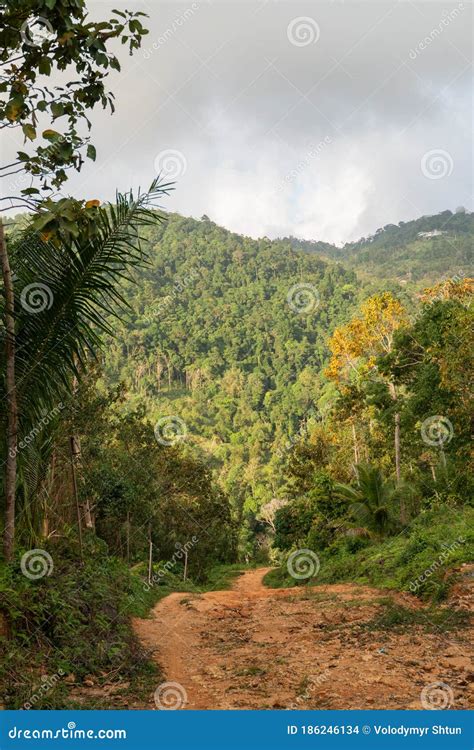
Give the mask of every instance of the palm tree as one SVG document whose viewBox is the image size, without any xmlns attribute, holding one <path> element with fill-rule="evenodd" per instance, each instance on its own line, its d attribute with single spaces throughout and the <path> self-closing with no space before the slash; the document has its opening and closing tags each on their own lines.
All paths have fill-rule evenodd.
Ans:
<svg viewBox="0 0 474 750">
<path fill-rule="evenodd" d="M 355 485 L 337 484 L 335 488 L 337 495 L 350 503 L 350 513 L 368 530 L 377 534 L 385 534 L 392 528 L 394 523 L 391 512 L 397 489 L 396 484 L 384 478 L 379 468 L 369 464 L 358 464 L 356 468 L 357 480 Z"/>
<path fill-rule="evenodd" d="M 16 295 L 14 315 L 15 328 L 16 444 L 15 455 L 11 456 L 2 430 L 3 450 L 11 464 L 18 462 L 18 470 L 6 488 L 4 547 L 6 560 L 12 559 L 15 531 L 15 491 L 19 476 L 29 473 L 21 463 L 28 462 L 32 443 L 38 438 L 38 426 L 65 400 L 74 396 L 74 384 L 80 378 L 88 357 L 95 356 L 101 344 L 100 332 L 113 333 L 112 317 L 128 304 L 120 292 L 120 279 L 129 276 L 133 268 L 147 260 L 142 231 L 146 226 L 164 219 L 155 209 L 158 198 L 169 193 L 171 186 L 156 179 L 147 192 L 117 194 L 115 203 L 100 207 L 93 207 L 93 221 L 71 223 L 67 239 L 59 232 L 47 241 L 41 238 L 37 223 L 11 238 L 9 252 L 15 274 Z M 5 393 L 0 394 L 0 419 L 4 426 L 7 422 L 5 384 L 1 383 Z M 4 354 L 0 366 L 4 372 L 7 365 Z"/>
</svg>

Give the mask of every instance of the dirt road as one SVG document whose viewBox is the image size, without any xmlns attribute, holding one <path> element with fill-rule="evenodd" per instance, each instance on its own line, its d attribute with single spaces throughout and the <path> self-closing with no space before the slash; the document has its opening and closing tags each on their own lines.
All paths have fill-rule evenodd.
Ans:
<svg viewBox="0 0 474 750">
<path fill-rule="evenodd" d="M 210 592 L 200 595 L 173 593 L 158 603 L 150 620 L 135 620 L 134 627 L 144 646 L 151 650 L 163 670 L 166 681 L 177 683 L 182 709 L 246 709 L 289 708 L 300 709 L 423 708 L 420 697 L 438 707 L 466 708 L 474 694 L 469 654 L 472 631 L 460 630 L 454 633 L 427 632 L 423 626 L 414 625 L 402 632 L 374 627 L 374 623 L 386 610 L 387 593 L 361 586 L 346 584 L 285 589 L 270 589 L 263 586 L 262 580 L 268 568 L 247 571 L 238 579 L 231 590 Z M 413 608 L 413 596 L 392 595 L 397 604 Z"/>
</svg>

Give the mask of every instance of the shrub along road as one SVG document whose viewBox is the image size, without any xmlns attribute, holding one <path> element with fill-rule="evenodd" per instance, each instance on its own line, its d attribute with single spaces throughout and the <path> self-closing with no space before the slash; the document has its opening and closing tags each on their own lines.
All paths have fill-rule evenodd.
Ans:
<svg viewBox="0 0 474 750">
<path fill-rule="evenodd" d="M 243 573 L 230 590 L 195 594 L 172 593 L 157 604 L 150 619 L 136 619 L 133 626 L 144 646 L 150 649 L 163 670 L 166 680 L 179 683 L 188 699 L 182 707 L 189 709 L 365 709 L 376 709 L 467 708 L 473 688 L 470 652 L 473 639 L 466 612 L 447 608 L 427 609 L 410 595 L 390 593 L 359 585 L 343 584 L 274 589 L 264 587 L 263 579 L 270 568 L 261 568 Z"/>
</svg>

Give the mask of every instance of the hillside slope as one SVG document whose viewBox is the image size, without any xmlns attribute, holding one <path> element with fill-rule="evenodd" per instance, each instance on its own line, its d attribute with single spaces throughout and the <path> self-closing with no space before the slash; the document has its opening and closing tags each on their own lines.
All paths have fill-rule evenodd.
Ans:
<svg viewBox="0 0 474 750">
<path fill-rule="evenodd" d="M 453 213 L 449 210 L 433 216 L 425 216 L 412 221 L 389 224 L 379 229 L 371 236 L 362 238 L 356 242 L 348 243 L 342 248 L 321 243 L 290 238 L 293 247 L 316 253 L 341 262 L 347 267 L 355 270 L 360 277 L 366 280 L 381 280 L 419 288 L 433 283 L 443 278 L 472 275 L 474 268 L 473 248 L 474 244 L 474 214 L 465 212 Z"/>
<path fill-rule="evenodd" d="M 172 417 L 186 434 L 186 442 L 205 454 L 219 470 L 224 487 L 231 492 L 241 510 L 244 499 L 256 505 L 277 490 L 275 468 L 290 436 L 297 432 L 308 411 L 327 396 L 318 378 L 327 356 L 326 341 L 335 326 L 347 320 L 362 295 L 355 274 L 338 264 L 325 262 L 314 255 L 292 250 L 286 241 L 253 240 L 229 232 L 209 221 L 170 216 L 166 224 L 153 230 L 151 262 L 124 291 L 132 308 L 120 325 L 117 338 L 107 345 L 105 368 L 108 382 L 126 382 L 128 408 L 144 402 L 149 418 Z"/>
<path fill-rule="evenodd" d="M 117 338 L 108 343 L 105 359 L 105 376 L 108 383 L 126 383 L 126 409 L 144 406 L 147 416 L 168 430 L 215 468 L 224 489 L 231 495 L 238 518 L 245 514 L 252 527 L 259 507 L 280 493 L 283 465 L 291 446 L 302 438 L 333 400 L 334 387 L 321 375 L 328 357 L 327 341 L 336 326 L 349 320 L 363 297 L 389 287 L 406 301 L 416 289 L 450 274 L 467 271 L 473 236 L 473 215 L 446 213 L 402 225 L 386 227 L 371 238 L 338 250 L 324 243 L 306 243 L 294 240 L 251 239 L 225 230 L 204 217 L 201 221 L 169 214 L 167 223 L 153 229 L 150 264 L 124 289 L 131 309 L 119 325 Z M 420 238 L 420 232 L 445 232 L 449 226 L 449 233 Z"/>
</svg>

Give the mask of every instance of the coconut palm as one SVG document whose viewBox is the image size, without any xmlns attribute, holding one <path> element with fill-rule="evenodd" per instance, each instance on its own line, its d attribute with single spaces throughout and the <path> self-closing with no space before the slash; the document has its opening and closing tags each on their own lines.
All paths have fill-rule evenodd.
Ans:
<svg viewBox="0 0 474 750">
<path fill-rule="evenodd" d="M 337 484 L 335 489 L 338 496 L 350 503 L 350 512 L 357 521 L 370 531 L 379 534 L 385 534 L 392 528 L 394 523 L 391 512 L 397 491 L 396 484 L 384 478 L 379 468 L 369 464 L 357 464 L 356 469 L 357 478 L 355 485 Z"/>
</svg>

